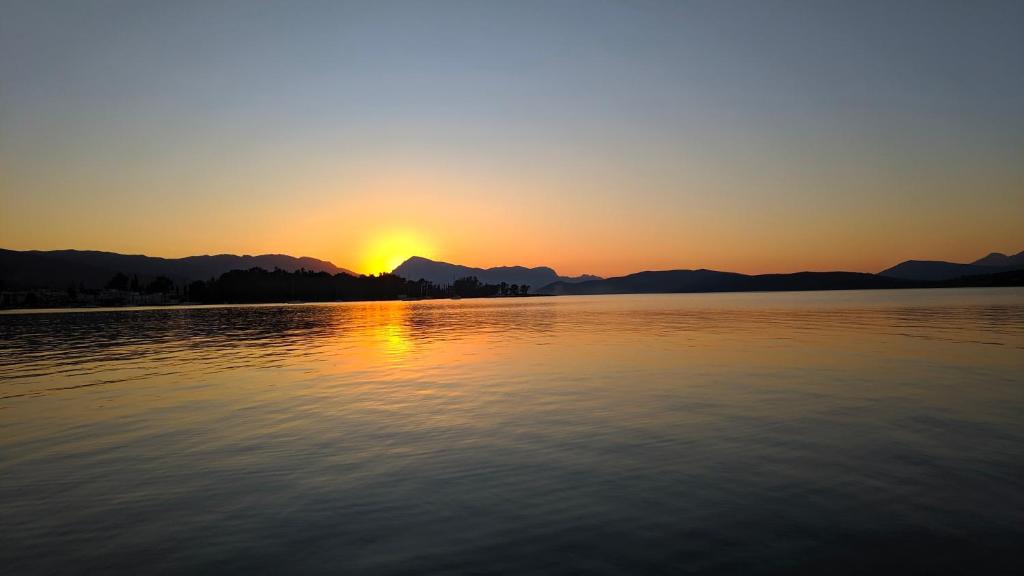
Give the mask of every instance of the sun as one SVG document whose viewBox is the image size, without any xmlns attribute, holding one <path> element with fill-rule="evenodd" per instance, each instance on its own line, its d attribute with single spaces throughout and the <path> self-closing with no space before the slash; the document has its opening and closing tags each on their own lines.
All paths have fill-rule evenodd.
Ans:
<svg viewBox="0 0 1024 576">
<path fill-rule="evenodd" d="M 391 272 L 407 259 L 413 256 L 432 257 L 433 251 L 431 244 L 420 235 L 413 231 L 401 230 L 383 232 L 373 236 L 365 251 L 361 268 L 364 273 L 373 274 L 384 272 Z"/>
</svg>

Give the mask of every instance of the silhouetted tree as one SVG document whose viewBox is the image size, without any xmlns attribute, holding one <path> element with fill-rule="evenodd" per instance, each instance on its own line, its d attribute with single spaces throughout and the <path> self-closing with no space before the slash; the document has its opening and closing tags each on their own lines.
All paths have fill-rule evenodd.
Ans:
<svg viewBox="0 0 1024 576">
<path fill-rule="evenodd" d="M 118 272 L 109 280 L 106 286 L 109 289 L 126 291 L 129 289 L 130 281 L 127 275 Z"/>
<path fill-rule="evenodd" d="M 292 272 L 281 270 L 268 271 L 258 268 L 247 270 L 233 270 L 207 282 L 195 281 L 188 286 L 187 293 L 190 301 L 211 303 L 220 302 L 278 302 L 294 300 L 312 301 L 363 300 L 386 300 L 409 296 L 435 298 L 457 295 L 464 297 L 485 297 L 500 295 L 501 285 L 482 284 L 475 276 L 458 279 L 450 286 L 437 285 L 423 279 L 414 282 L 390 273 L 357 277 L 346 274 L 332 275 L 328 273 L 299 270 Z"/>
<path fill-rule="evenodd" d="M 462 297 L 467 297 L 476 296 L 481 285 L 477 277 L 473 276 L 468 276 L 466 277 L 457 279 L 453 284 L 452 288 L 455 295 Z"/>
<path fill-rule="evenodd" d="M 159 276 L 150 282 L 146 287 L 146 293 L 151 293 L 149 294 L 158 293 L 165 294 L 169 292 L 173 286 L 173 282 L 168 278 L 163 276 Z"/>
<path fill-rule="evenodd" d="M 207 301 L 208 299 L 207 283 L 202 281 L 194 281 L 188 286 L 187 295 L 187 301 L 200 302 Z"/>
</svg>

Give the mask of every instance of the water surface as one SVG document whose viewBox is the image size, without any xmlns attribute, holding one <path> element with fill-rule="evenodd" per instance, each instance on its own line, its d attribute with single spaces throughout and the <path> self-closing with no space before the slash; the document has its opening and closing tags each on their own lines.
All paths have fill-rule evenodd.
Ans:
<svg viewBox="0 0 1024 576">
<path fill-rule="evenodd" d="M 0 566 L 5 574 L 61 573 L 624 574 L 843 572 L 1020 573 L 1024 524 L 1024 291 L 1017 289 L 577 297 L 25 313 L 0 315 Z"/>
</svg>

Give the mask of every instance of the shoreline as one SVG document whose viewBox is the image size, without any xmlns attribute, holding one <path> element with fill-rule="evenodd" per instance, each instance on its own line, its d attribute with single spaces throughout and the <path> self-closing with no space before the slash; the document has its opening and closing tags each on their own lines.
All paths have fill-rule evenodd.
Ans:
<svg viewBox="0 0 1024 576">
<path fill-rule="evenodd" d="M 657 292 L 625 292 L 582 294 L 532 294 L 516 296 L 470 296 L 458 298 L 425 298 L 337 300 L 284 301 L 220 302 L 213 303 L 189 302 L 166 304 L 134 304 L 103 306 L 25 307 L 0 307 L 0 314 L 18 314 L 60 312 L 94 312 L 213 308 L 324 305 L 354 303 L 371 303 L 461 300 L 515 300 L 529 298 L 548 297 L 637 296 L 711 294 L 770 294 L 793 293 L 846 292 L 864 291 L 869 292 L 964 289 L 1003 289 L 1024 288 L 1021 284 L 1007 285 L 925 286 L 892 287 L 880 288 L 850 288 L 771 290 L 724 290 Z"/>
</svg>

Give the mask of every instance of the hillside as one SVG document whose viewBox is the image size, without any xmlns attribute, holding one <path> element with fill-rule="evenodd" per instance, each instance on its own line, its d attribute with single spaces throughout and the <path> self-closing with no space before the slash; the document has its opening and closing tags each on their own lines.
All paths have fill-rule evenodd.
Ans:
<svg viewBox="0 0 1024 576">
<path fill-rule="evenodd" d="M 570 283 L 600 279 L 600 277 L 588 275 L 573 277 L 559 276 L 553 268 L 545 267 L 530 268 L 519 266 L 508 266 L 488 268 L 477 268 L 431 260 L 423 257 L 414 256 L 408 259 L 396 268 L 392 273 L 411 280 L 425 279 L 437 284 L 449 284 L 458 279 L 469 276 L 475 276 L 484 284 L 499 284 L 503 282 L 510 284 L 528 285 L 534 287 L 544 286 L 558 281 Z"/>
<path fill-rule="evenodd" d="M 978 260 L 971 263 L 975 265 L 998 267 L 1019 267 L 1024 268 L 1024 250 L 1014 255 L 1008 256 L 1002 253 L 994 252 Z"/>
<path fill-rule="evenodd" d="M 143 281 L 163 275 L 178 283 L 208 279 L 232 270 L 256 267 L 271 270 L 278 268 L 288 271 L 303 269 L 332 273 L 353 273 L 329 262 L 312 258 L 273 254 L 252 256 L 227 254 L 194 256 L 174 259 L 96 251 L 63 250 L 49 251 L 16 251 L 0 249 L 0 287 L 9 290 L 40 288 L 63 289 L 72 284 L 93 288 L 102 287 L 116 273 L 138 276 Z"/>
<path fill-rule="evenodd" d="M 1003 271 L 1004 268 L 970 264 L 955 263 L 942 261 L 930 261 L 908 260 L 878 273 L 882 276 L 907 280 L 940 281 L 965 276 L 988 274 Z"/>
<path fill-rule="evenodd" d="M 871 274 L 850 272 L 803 272 L 788 274 L 749 275 L 700 269 L 690 270 L 647 271 L 625 276 L 575 284 L 556 282 L 538 289 L 538 293 L 556 295 L 705 292 L 817 290 L 897 288 L 910 287 L 912 283 Z"/>
<path fill-rule="evenodd" d="M 878 275 L 907 280 L 934 281 L 950 280 L 966 276 L 987 275 L 1024 268 L 1024 251 L 1012 256 L 994 252 L 971 263 L 957 263 L 945 261 L 925 260 L 907 260 L 880 272 Z"/>
</svg>

